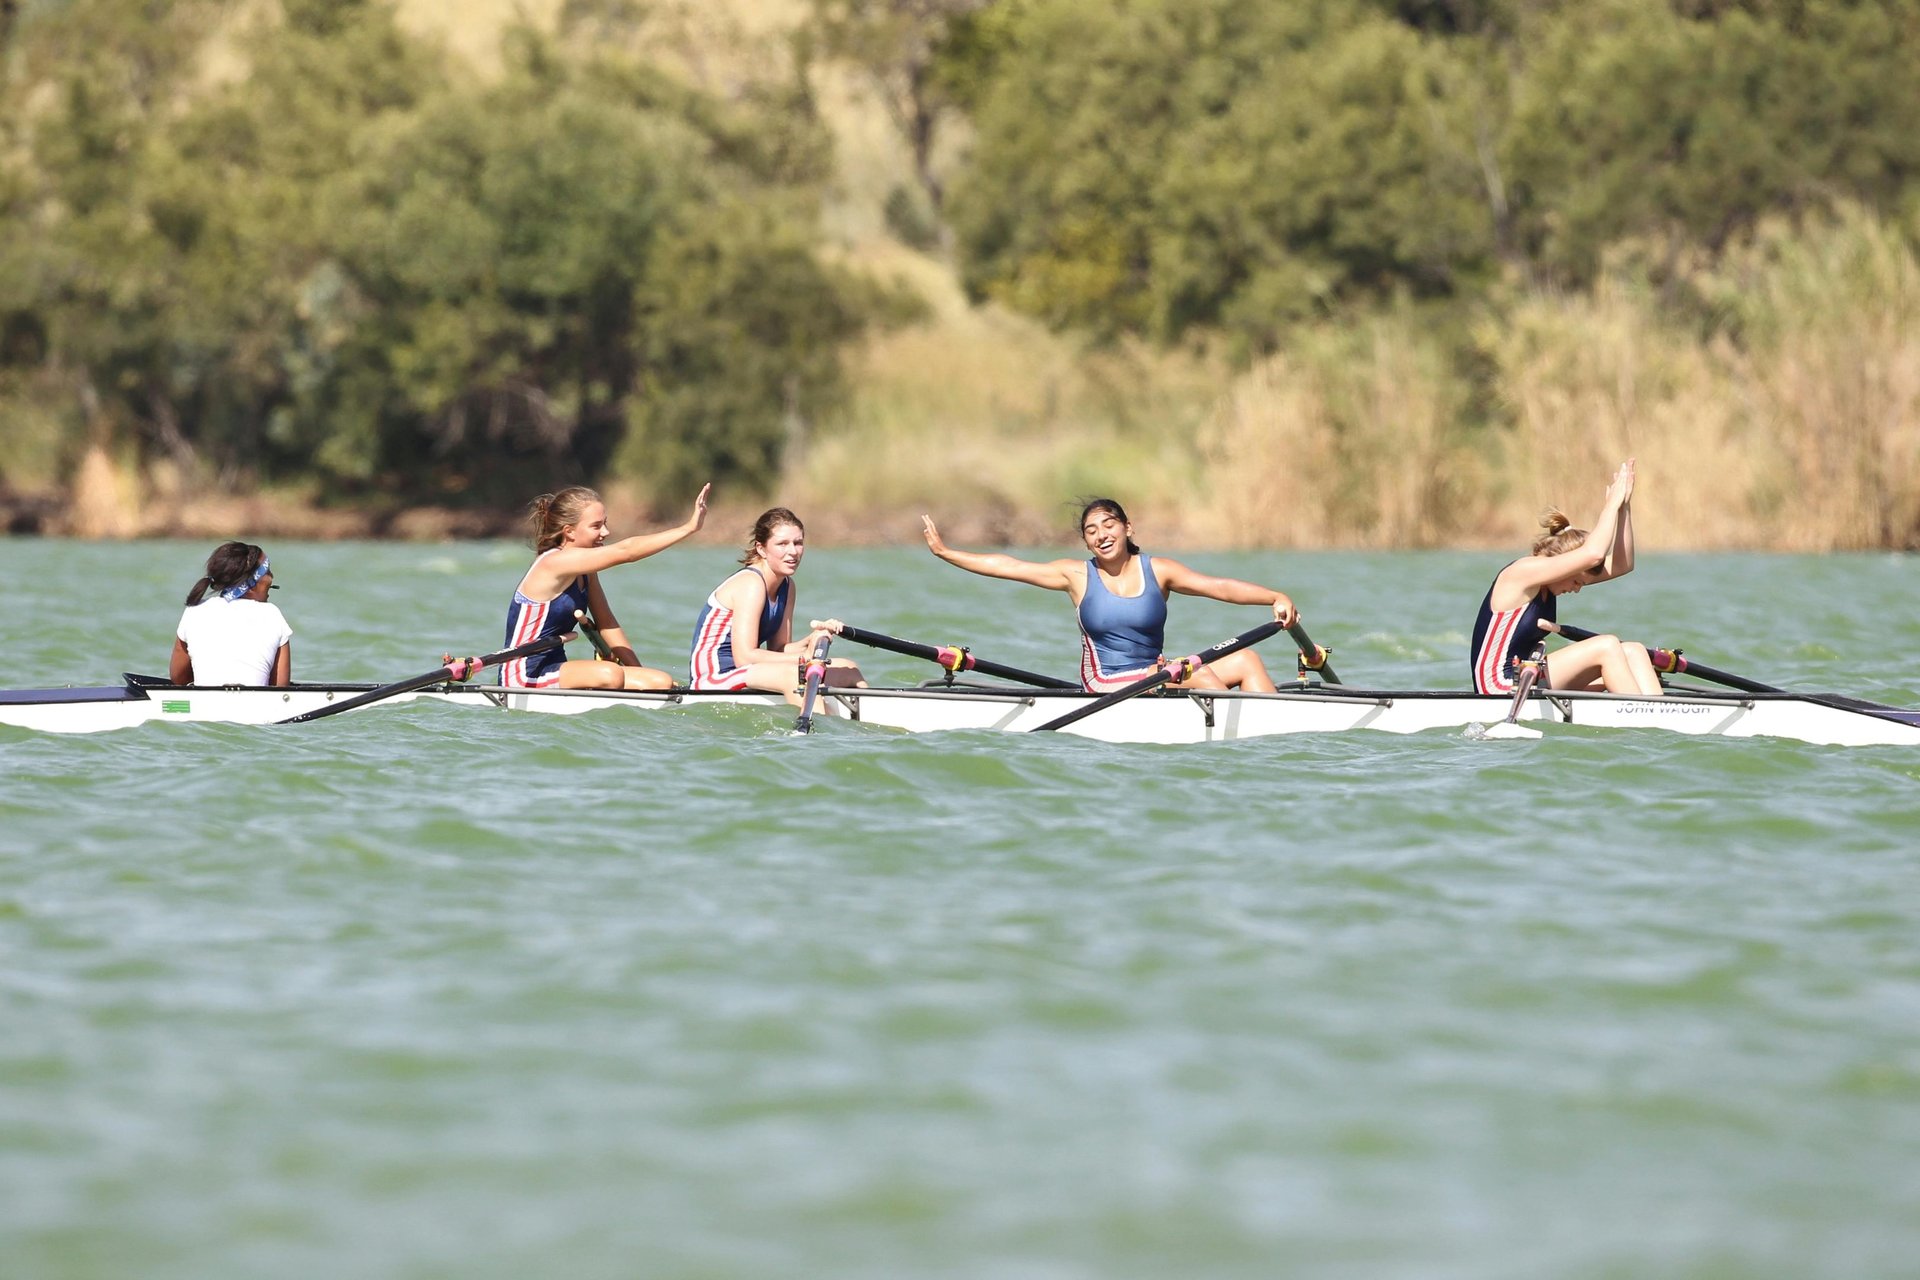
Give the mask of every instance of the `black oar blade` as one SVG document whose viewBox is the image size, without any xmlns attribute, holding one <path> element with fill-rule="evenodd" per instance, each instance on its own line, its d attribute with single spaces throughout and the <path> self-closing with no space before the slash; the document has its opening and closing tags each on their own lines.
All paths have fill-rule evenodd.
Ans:
<svg viewBox="0 0 1920 1280">
<path fill-rule="evenodd" d="M 443 681 L 465 679 L 485 668 L 559 647 L 574 637 L 567 634 L 550 636 L 510 649 L 471 659 L 459 659 L 422 674 L 368 691 L 349 699 L 291 717 L 277 723 L 285 724 L 304 723 L 353 710 Z"/>
<path fill-rule="evenodd" d="M 1222 657 L 1259 643 L 1282 630 L 1279 622 L 1268 622 L 1137 680 L 1084 706 L 1036 727 L 1035 732 L 1058 730 L 1185 675 Z"/>
</svg>

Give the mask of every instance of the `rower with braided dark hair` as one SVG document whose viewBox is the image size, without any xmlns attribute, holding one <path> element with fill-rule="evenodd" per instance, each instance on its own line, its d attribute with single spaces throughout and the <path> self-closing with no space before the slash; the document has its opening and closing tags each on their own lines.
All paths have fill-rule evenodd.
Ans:
<svg viewBox="0 0 1920 1280">
<path fill-rule="evenodd" d="M 262 547 L 232 540 L 219 546 L 206 561 L 206 572 L 188 593 L 169 663 L 169 675 L 175 684 L 271 686 L 286 686 L 291 680 L 291 629 L 279 608 L 267 601 L 267 593 L 275 587 L 269 559 Z"/>
</svg>

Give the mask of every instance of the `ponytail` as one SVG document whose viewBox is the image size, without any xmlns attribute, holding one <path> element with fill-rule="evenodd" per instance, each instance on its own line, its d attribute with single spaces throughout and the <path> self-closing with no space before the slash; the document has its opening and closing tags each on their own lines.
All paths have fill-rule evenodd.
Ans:
<svg viewBox="0 0 1920 1280">
<path fill-rule="evenodd" d="M 533 500 L 529 508 L 532 548 L 542 552 L 559 546 L 564 538 L 566 528 L 579 524 L 588 504 L 602 501 L 601 496 L 592 488 L 576 485 L 540 495 Z"/>
<path fill-rule="evenodd" d="M 266 561 L 266 554 L 261 547 L 236 541 L 229 541 L 216 548 L 206 562 L 206 574 L 198 580 L 188 594 L 185 602 L 188 607 L 199 605 L 209 590 L 223 592 L 244 582 Z"/>
<path fill-rule="evenodd" d="M 1543 533 L 1536 537 L 1532 545 L 1532 554 L 1536 556 L 1548 556 L 1557 555 L 1577 548 L 1588 538 L 1588 531 L 1572 527 L 1569 517 L 1557 507 L 1549 506 L 1542 514 L 1539 520 Z"/>
</svg>

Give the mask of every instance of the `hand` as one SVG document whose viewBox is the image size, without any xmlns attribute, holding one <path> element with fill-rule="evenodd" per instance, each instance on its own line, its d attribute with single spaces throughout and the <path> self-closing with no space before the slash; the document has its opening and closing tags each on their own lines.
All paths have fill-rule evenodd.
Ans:
<svg viewBox="0 0 1920 1280">
<path fill-rule="evenodd" d="M 837 636 L 843 633 L 844 623 L 837 619 L 829 619 L 825 620 L 814 620 L 809 623 L 813 635 L 817 636 L 824 633 Z"/>
<path fill-rule="evenodd" d="M 1633 459 L 1629 459 L 1618 468 L 1608 488 L 1605 500 L 1607 504 L 1624 505 L 1630 498 L 1633 487 L 1635 471 L 1635 463 Z"/>
<path fill-rule="evenodd" d="M 936 556 L 945 559 L 948 553 L 948 549 L 930 515 L 923 515 L 923 535 L 929 548 Z"/>
<path fill-rule="evenodd" d="M 1288 627 L 1298 621 L 1299 615 L 1293 601 L 1286 594 L 1282 593 L 1277 595 L 1272 604 L 1273 618 L 1281 627 Z"/>
<path fill-rule="evenodd" d="M 693 532 L 697 532 L 702 528 L 708 512 L 710 491 L 713 485 L 709 481 L 701 490 L 695 500 L 692 516 L 689 523 Z"/>
</svg>

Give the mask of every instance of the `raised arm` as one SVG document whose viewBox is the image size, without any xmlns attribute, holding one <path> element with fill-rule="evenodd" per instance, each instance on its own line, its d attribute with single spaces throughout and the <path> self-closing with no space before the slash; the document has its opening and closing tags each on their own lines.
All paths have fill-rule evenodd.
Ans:
<svg viewBox="0 0 1920 1280">
<path fill-rule="evenodd" d="M 637 535 L 598 547 L 573 547 L 556 550 L 541 567 L 559 584 L 584 574 L 596 573 L 608 568 L 644 559 L 663 551 L 698 532 L 702 527 L 707 514 L 711 484 L 704 486 L 695 500 L 692 515 L 680 525 L 656 533 Z"/>
<path fill-rule="evenodd" d="M 1634 543 L 1630 503 L 1634 487 L 1635 471 L 1635 459 L 1630 459 L 1621 467 L 1626 477 L 1626 490 L 1619 509 L 1618 528 L 1611 554 L 1604 563 L 1608 579 L 1619 577 L 1631 572 L 1634 566 Z"/>
<path fill-rule="evenodd" d="M 1580 546 L 1552 556 L 1530 556 L 1517 561 L 1501 573 L 1498 585 L 1528 591 L 1601 569 L 1616 552 L 1622 510 L 1632 490 L 1634 463 L 1630 460 L 1620 468 L 1608 490 L 1603 506 L 1586 538 Z M 1618 576 L 1626 570 L 1615 567 L 1607 576 Z M 1631 553 L 1629 549 L 1626 562 L 1631 568 Z M 1503 606 L 1496 598 L 1495 607 L 1513 607 Z"/>
<path fill-rule="evenodd" d="M 923 533 L 929 549 L 939 558 L 975 574 L 1014 581 L 1071 594 L 1074 589 L 1071 573 L 1076 564 L 1071 561 L 1031 562 L 1001 553 L 975 553 L 955 550 L 945 544 L 931 516 L 923 516 Z"/>
<path fill-rule="evenodd" d="M 1177 561 L 1157 556 L 1153 559 L 1154 574 L 1166 589 L 1188 595 L 1237 604 L 1270 606 L 1276 623 L 1288 627 L 1297 619 L 1298 613 L 1290 597 L 1278 590 L 1242 580 L 1202 574 Z"/>
</svg>

